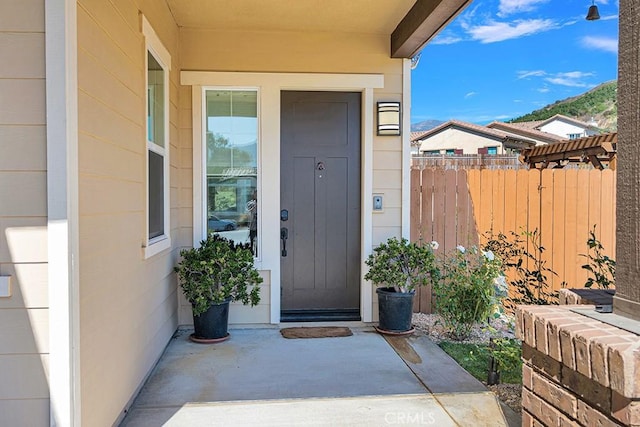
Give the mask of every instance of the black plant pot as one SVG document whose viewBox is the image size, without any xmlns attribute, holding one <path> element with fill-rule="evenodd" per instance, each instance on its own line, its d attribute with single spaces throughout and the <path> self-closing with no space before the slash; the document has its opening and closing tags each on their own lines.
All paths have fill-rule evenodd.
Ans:
<svg viewBox="0 0 640 427">
<path fill-rule="evenodd" d="M 194 333 L 191 340 L 206 342 L 210 340 L 220 340 L 225 339 L 228 335 L 228 321 L 230 298 L 222 303 L 212 304 L 208 310 L 198 315 L 193 315 L 194 327 Z"/>
<path fill-rule="evenodd" d="M 413 330 L 411 325 L 413 308 L 413 299 L 415 295 L 415 291 L 408 293 L 404 293 L 396 292 L 394 288 L 377 288 L 376 293 L 378 294 L 379 310 L 379 325 L 378 330 L 382 332 L 387 332 L 395 334 L 407 332 Z"/>
</svg>

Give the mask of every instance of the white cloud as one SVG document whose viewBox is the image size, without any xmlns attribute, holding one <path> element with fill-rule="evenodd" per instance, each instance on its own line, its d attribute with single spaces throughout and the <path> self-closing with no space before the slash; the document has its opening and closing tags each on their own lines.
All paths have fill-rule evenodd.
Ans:
<svg viewBox="0 0 640 427">
<path fill-rule="evenodd" d="M 467 93 L 465 96 L 465 98 L 469 98 L 474 96 L 478 94 L 477 92 L 472 92 L 474 91 Z"/>
<path fill-rule="evenodd" d="M 591 36 L 586 36 L 582 38 L 581 42 L 583 46 L 588 48 L 601 50 L 612 53 L 617 54 L 618 50 L 618 40 L 614 38 Z"/>
<path fill-rule="evenodd" d="M 587 83 L 582 79 L 594 76 L 594 73 L 588 72 L 572 71 L 574 72 L 558 73 L 550 77 L 546 77 L 545 80 L 546 81 L 553 84 L 571 87 L 590 87 L 594 85 Z"/>
<path fill-rule="evenodd" d="M 521 71 L 517 71 L 517 79 L 522 79 L 532 77 L 536 77 L 545 76 L 546 72 L 542 70 L 525 71 L 523 70 Z"/>
<path fill-rule="evenodd" d="M 464 40 L 460 37 L 456 36 L 439 36 L 434 39 L 431 43 L 431 44 L 440 45 L 445 45 L 454 44 Z"/>
<path fill-rule="evenodd" d="M 482 43 L 490 43 L 513 39 L 559 28 L 559 25 L 554 21 L 550 19 L 533 19 L 529 20 L 517 20 L 512 23 L 502 22 L 490 22 L 489 24 L 476 26 L 467 28 L 467 31 L 474 40 L 478 40 Z"/>
<path fill-rule="evenodd" d="M 548 2 L 550 0 L 500 0 L 498 16 L 504 16 L 515 13 L 524 12 L 528 12 L 534 10 L 540 4 Z"/>
<path fill-rule="evenodd" d="M 592 72 L 575 71 L 555 73 L 549 73 L 542 70 L 535 70 L 533 71 L 517 71 L 517 79 L 528 79 L 533 77 L 542 78 L 545 82 L 558 85 L 573 87 L 589 87 L 594 86 L 590 83 L 587 83 L 585 80 L 596 75 Z M 551 90 L 545 85 L 535 90 L 541 93 L 546 93 Z"/>
</svg>

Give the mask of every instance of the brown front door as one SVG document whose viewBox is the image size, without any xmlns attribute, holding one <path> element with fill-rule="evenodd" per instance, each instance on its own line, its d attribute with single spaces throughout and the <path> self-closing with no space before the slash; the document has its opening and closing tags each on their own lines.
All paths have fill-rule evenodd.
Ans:
<svg viewBox="0 0 640 427">
<path fill-rule="evenodd" d="M 281 227 L 282 321 L 293 320 L 359 319 L 360 285 L 360 166 L 361 94 L 336 92 L 281 92 Z"/>
</svg>

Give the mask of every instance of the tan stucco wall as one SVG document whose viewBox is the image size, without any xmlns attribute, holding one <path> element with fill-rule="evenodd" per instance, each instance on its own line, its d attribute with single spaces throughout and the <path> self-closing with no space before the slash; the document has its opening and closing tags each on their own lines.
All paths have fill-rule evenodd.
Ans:
<svg viewBox="0 0 640 427">
<path fill-rule="evenodd" d="M 637 24 L 640 17 L 640 10 L 637 6 L 637 2 L 632 0 L 621 0 L 620 5 L 619 87 L 618 92 L 619 114 L 618 137 L 620 141 L 618 145 L 617 216 L 617 239 L 616 259 L 617 263 L 616 280 L 616 300 L 614 300 L 614 309 L 640 320 L 640 249 L 640 148 L 640 123 L 638 119 L 640 115 L 640 45 L 636 42 L 640 36 L 640 28 Z"/>
<path fill-rule="evenodd" d="M 29 425 L 49 425 L 48 385 L 47 378 L 49 345 L 48 336 L 47 238 L 45 84 L 44 0 L 0 0 L 0 135 L 0 276 L 11 276 L 12 295 L 8 298 L 0 298 L 0 412 L 0 425 L 21 425 L 27 420 Z"/>
<path fill-rule="evenodd" d="M 355 73 L 384 75 L 384 88 L 374 90 L 374 101 L 402 101 L 403 73 L 403 60 L 389 59 L 389 37 L 383 35 L 300 32 L 226 32 L 211 30 L 181 28 L 180 35 L 181 69 L 188 71 L 291 72 L 300 73 Z M 372 242 L 374 246 L 393 235 L 401 235 L 402 145 L 400 137 L 373 137 L 373 193 L 384 194 L 385 212 L 373 214 Z M 191 87 L 182 87 L 181 92 L 180 115 L 180 134 L 184 149 L 191 155 L 192 132 Z M 265 323 L 269 321 L 268 312 L 269 293 L 262 294 L 261 307 L 251 309 L 243 307 L 232 307 L 230 322 L 251 323 Z M 180 310 L 180 324 L 192 323 L 190 305 L 181 297 Z M 184 170 L 180 177 L 180 186 L 185 189 L 191 186 L 192 174 L 190 170 Z M 184 236 L 181 229 L 181 244 L 192 244 L 187 240 L 192 231 L 184 228 Z M 190 206 L 184 209 L 184 225 L 192 213 Z M 180 200 L 189 200 L 190 193 L 180 194 Z M 279 222 L 272 224 L 262 224 L 263 227 L 280 227 Z M 262 144 L 277 144 L 279 141 L 262 141 Z M 271 290 L 279 284 L 266 282 Z M 262 272 L 269 278 L 269 270 Z M 405 106 L 405 114 L 409 113 L 408 106 Z"/>
<path fill-rule="evenodd" d="M 470 132 L 455 128 L 449 128 L 434 135 L 423 141 L 420 147 L 420 153 L 435 150 L 442 150 L 443 155 L 447 149 L 462 149 L 464 154 L 478 154 L 478 148 L 491 147 L 497 147 L 497 154 L 504 154 L 503 144 L 500 141 Z"/>
<path fill-rule="evenodd" d="M 79 204 L 80 228 L 80 353 L 82 426 L 105 426 L 114 423 L 162 352 L 177 326 L 177 302 L 175 278 L 172 270 L 177 258 L 176 247 L 144 260 L 142 246 L 146 233 L 146 180 L 145 47 L 139 10 L 145 15 L 171 56 L 169 121 L 171 208 L 171 238 L 177 242 L 181 217 L 178 205 L 181 153 L 178 143 L 178 30 L 165 2 L 126 0 L 116 2 L 80 0 L 78 4 Z"/>
</svg>

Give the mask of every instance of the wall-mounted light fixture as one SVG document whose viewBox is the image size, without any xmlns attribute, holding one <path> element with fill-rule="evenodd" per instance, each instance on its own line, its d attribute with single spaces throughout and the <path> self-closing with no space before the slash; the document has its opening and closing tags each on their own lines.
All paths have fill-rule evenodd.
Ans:
<svg viewBox="0 0 640 427">
<path fill-rule="evenodd" d="M 384 136 L 397 136 L 401 134 L 400 106 L 400 102 L 377 102 L 377 135 Z"/>
<path fill-rule="evenodd" d="M 595 0 L 592 0 L 592 5 L 589 7 L 587 17 L 586 15 L 586 20 L 587 20 L 591 21 L 600 19 L 600 17 L 597 6 L 595 4 Z"/>
</svg>

